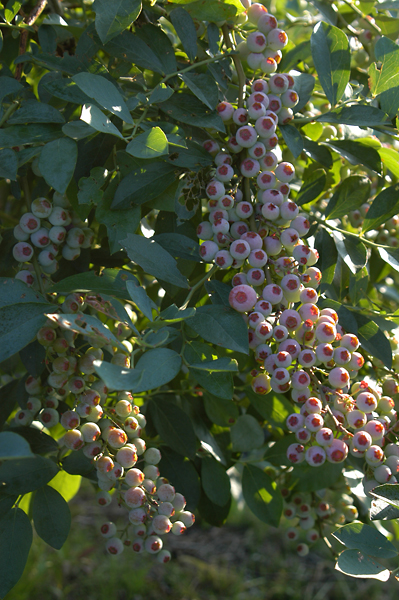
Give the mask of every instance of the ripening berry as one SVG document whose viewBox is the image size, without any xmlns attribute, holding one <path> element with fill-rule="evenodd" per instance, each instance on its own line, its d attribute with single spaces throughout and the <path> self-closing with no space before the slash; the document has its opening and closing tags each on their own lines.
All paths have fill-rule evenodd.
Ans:
<svg viewBox="0 0 399 600">
<path fill-rule="evenodd" d="M 254 127 L 250 125 L 244 125 L 238 129 L 235 135 L 237 141 L 242 147 L 249 148 L 255 144 L 257 140 L 257 133 Z"/>
<path fill-rule="evenodd" d="M 304 543 L 300 543 L 299 545 L 298 543 L 296 550 L 297 550 L 297 554 L 301 557 L 304 557 L 308 555 L 309 553 L 309 547 L 308 545 Z"/>
<path fill-rule="evenodd" d="M 368 432 L 364 431 L 357 431 L 351 439 L 351 447 L 352 447 L 359 451 L 365 451 L 371 446 L 373 441 L 371 436 Z"/>
<path fill-rule="evenodd" d="M 259 286 L 263 284 L 265 280 L 265 274 L 263 270 L 259 268 L 253 268 L 248 270 L 246 274 L 247 276 L 247 280 L 249 285 L 256 286 L 254 287 Z"/>
<path fill-rule="evenodd" d="M 124 545 L 120 538 L 116 537 L 111 537 L 113 538 L 108 539 L 105 546 L 108 553 L 112 555 L 118 555 L 122 553 L 124 549 Z"/>
<path fill-rule="evenodd" d="M 157 555 L 157 561 L 163 564 L 168 562 L 170 561 L 172 557 L 170 552 L 167 550 L 161 550 Z"/>
<path fill-rule="evenodd" d="M 280 236 L 280 240 L 283 245 L 288 250 L 292 251 L 292 250 L 297 243 L 299 239 L 298 233 L 295 229 L 291 228 L 287 228 L 282 231 Z"/>
<path fill-rule="evenodd" d="M 169 484 L 165 483 L 160 486 L 157 490 L 157 494 L 159 499 L 163 502 L 173 502 L 173 500 L 175 496 L 175 491 L 174 487 Z"/>
<path fill-rule="evenodd" d="M 356 429 L 358 429 L 364 426 L 367 422 L 367 417 L 364 412 L 363 412 L 359 410 L 353 410 L 347 413 L 346 414 L 346 419 L 349 427 Z"/>
<path fill-rule="evenodd" d="M 74 450 L 78 450 L 84 446 L 84 442 L 83 437 L 80 431 L 76 429 L 73 429 L 66 432 L 63 438 L 63 442 L 65 446 L 69 449 Z"/>
<path fill-rule="evenodd" d="M 234 111 L 233 118 L 233 122 L 238 125 L 242 126 L 247 124 L 249 119 L 248 116 L 247 110 L 243 108 L 239 108 Z M 216 158 L 215 161 L 216 163 Z"/>
<path fill-rule="evenodd" d="M 295 443 L 288 446 L 287 451 L 287 457 L 293 464 L 297 464 L 305 460 L 305 449 L 303 445 L 299 443 Z"/>
<path fill-rule="evenodd" d="M 317 443 L 321 446 L 326 447 L 324 446 L 329 446 L 332 442 L 334 438 L 334 434 L 332 430 L 326 427 L 322 427 L 316 434 L 315 438 Z"/>
<path fill-rule="evenodd" d="M 277 366 L 280 367 L 287 368 L 291 365 L 292 361 L 292 356 L 286 351 L 281 351 L 279 350 L 277 354 L 275 356 L 275 361 Z M 283 328 L 281 327 L 276 327 L 273 331 L 273 337 L 277 336 L 276 335 L 276 330 L 277 328 L 277 332 L 281 330 Z"/>
<path fill-rule="evenodd" d="M 297 431 L 304 426 L 305 419 L 302 414 L 294 413 L 287 417 L 286 422 L 287 427 L 290 431 L 295 432 Z"/>
<path fill-rule="evenodd" d="M 312 446 L 306 450 L 305 458 L 306 462 L 311 466 L 320 466 L 325 463 L 326 457 L 326 453 L 322 447 Z"/>
<path fill-rule="evenodd" d="M 263 299 L 269 302 L 273 305 L 280 303 L 283 297 L 283 292 L 280 286 L 273 284 L 268 284 L 263 290 L 262 295 Z M 282 324 L 286 326 L 283 322 Z"/>
<path fill-rule="evenodd" d="M 337 365 L 346 365 L 350 362 L 351 358 L 351 355 L 348 349 L 340 346 L 334 349 L 333 359 Z"/>
<path fill-rule="evenodd" d="M 304 427 L 299 429 L 298 430 L 295 434 L 297 441 L 304 445 L 306 445 L 310 440 L 312 435 L 310 431 Z"/>
<path fill-rule="evenodd" d="M 136 468 L 132 468 L 125 472 L 125 481 L 132 489 L 132 487 L 136 487 L 141 485 L 145 478 L 145 476 L 143 472 Z"/>
<path fill-rule="evenodd" d="M 78 413 L 74 411 L 70 410 L 62 414 L 60 421 L 62 426 L 66 429 L 68 430 L 73 429 L 79 426 L 80 422 L 80 418 Z"/>
<path fill-rule="evenodd" d="M 151 554 L 155 554 L 159 552 L 162 548 L 163 544 L 162 539 L 159 537 L 154 535 L 150 535 L 145 541 L 144 543 L 144 547 L 147 552 Z"/>
<path fill-rule="evenodd" d="M 317 398 L 315 397 L 311 397 L 306 400 L 306 401 L 304 405 L 304 410 L 311 414 L 321 413 L 323 406 L 322 402 Z"/>
<path fill-rule="evenodd" d="M 110 456 L 102 456 L 95 462 L 95 466 L 98 472 L 101 473 L 106 474 L 110 472 L 114 467 L 114 463 Z M 72 432 L 70 431 L 64 435 L 68 435 L 78 430 L 72 430 Z"/>
<path fill-rule="evenodd" d="M 101 526 L 100 531 L 101 535 L 106 538 L 110 538 L 115 536 L 117 532 L 117 530 L 116 525 L 112 522 L 106 522 Z M 104 492 L 101 493 L 104 494 Z"/>
<path fill-rule="evenodd" d="M 34 415 L 30 410 L 24 410 L 20 409 L 22 410 L 18 410 L 14 417 L 16 424 L 26 426 L 30 425 L 32 423 Z"/>
<path fill-rule="evenodd" d="M 156 465 L 160 462 L 161 458 L 161 452 L 156 448 L 149 448 L 144 454 L 143 459 L 144 457 L 145 462 L 149 464 Z"/>
<path fill-rule="evenodd" d="M 17 240 L 21 242 L 25 242 L 29 239 L 30 235 L 22 229 L 20 225 L 19 224 L 14 227 L 14 228 L 13 232 L 14 236 Z"/>
<path fill-rule="evenodd" d="M 167 516 L 158 514 L 152 521 L 152 527 L 155 533 L 159 535 L 162 535 L 167 533 L 171 531 L 172 527 L 172 523 L 171 522 Z"/>
<path fill-rule="evenodd" d="M 268 48 L 271 48 L 273 50 L 281 50 L 287 45 L 288 41 L 288 37 L 285 31 L 277 28 L 273 28 L 267 35 L 267 40 Z"/>
<path fill-rule="evenodd" d="M 135 508 L 139 508 L 143 505 L 146 500 L 146 494 L 144 490 L 140 487 L 130 487 L 125 493 L 124 500 L 128 507 Z"/>
<path fill-rule="evenodd" d="M 280 216 L 280 211 L 278 206 L 272 202 L 268 202 L 264 204 L 263 205 L 261 211 L 264 218 L 269 221 L 276 221 Z M 269 253 L 270 255 L 270 250 Z"/>
<path fill-rule="evenodd" d="M 324 421 L 323 417 L 319 414 L 315 413 L 317 414 L 309 414 L 309 415 L 305 417 L 305 426 L 310 432 L 315 433 L 319 431 L 323 426 L 324 425 Z"/>
<path fill-rule="evenodd" d="M 381 484 L 389 482 L 392 478 L 392 473 L 390 467 L 385 464 L 377 467 L 374 471 L 373 475 L 376 481 Z"/>
<path fill-rule="evenodd" d="M 277 126 L 275 121 L 269 116 L 265 115 L 258 118 L 255 123 L 255 128 L 256 132 L 262 139 L 264 145 L 267 148 L 266 140 L 274 135 L 276 131 Z M 255 137 L 254 144 L 256 141 Z"/>
<path fill-rule="evenodd" d="M 239 312 L 245 312 L 251 310 L 254 306 L 257 300 L 257 295 L 254 289 L 247 285 L 239 285 L 232 289 L 229 295 L 229 300 L 230 306 Z"/>
<path fill-rule="evenodd" d="M 343 441 L 339 439 L 334 439 L 331 444 L 331 445 L 326 447 L 327 460 L 332 463 L 338 463 L 343 462 L 346 458 L 348 454 L 348 448 L 347 444 Z"/>
<path fill-rule="evenodd" d="M 385 429 L 383 424 L 376 420 L 369 420 L 365 425 L 364 430 L 368 432 L 374 441 L 376 441 L 382 438 L 385 432 Z"/>
<path fill-rule="evenodd" d="M 245 177 L 251 178 L 256 176 L 259 173 L 260 169 L 260 165 L 258 161 L 252 158 L 245 158 L 240 165 L 240 170 L 241 174 Z"/>
<path fill-rule="evenodd" d="M 233 263 L 233 258 L 229 252 L 229 251 L 225 250 L 221 250 L 216 253 L 216 254 L 214 258 L 214 261 L 217 266 L 222 269 L 227 269 L 231 267 Z"/>
<path fill-rule="evenodd" d="M 264 158 L 266 154 L 266 149 L 263 143 L 261 142 L 256 142 L 252 147 L 248 149 L 248 153 L 250 157 L 260 161 L 260 159 Z M 253 106 L 264 106 L 257 103 Z M 262 115 L 257 115 L 257 119 L 260 116 L 264 116 Z M 268 167 L 265 168 L 268 169 Z"/>
<path fill-rule="evenodd" d="M 141 525 L 146 522 L 147 518 L 147 513 L 146 509 L 142 508 L 135 508 L 129 511 L 129 521 L 134 525 Z"/>
<path fill-rule="evenodd" d="M 349 384 L 350 378 L 348 371 L 342 367 L 334 367 L 330 372 L 328 376 L 328 380 L 330 384 L 333 388 L 342 388 Z M 317 335 L 317 327 L 316 329 L 316 337 Z M 327 323 L 322 325 L 327 326 Z"/>
<path fill-rule="evenodd" d="M 235 110 L 233 106 L 229 103 L 225 101 L 222 102 L 221 102 L 217 105 L 216 109 L 219 115 L 224 122 L 229 121 L 232 117 Z M 212 151 L 207 148 L 206 148 L 209 152 Z"/>
<path fill-rule="evenodd" d="M 32 257 L 34 252 L 33 247 L 29 243 L 20 241 L 13 248 L 13 256 L 15 260 L 22 263 L 25 262 L 29 262 Z"/>
<path fill-rule="evenodd" d="M 72 248 L 68 245 L 64 245 L 62 249 L 62 255 L 65 260 L 73 261 L 77 259 L 80 255 L 80 248 Z"/>
<path fill-rule="evenodd" d="M 270 378 L 265 374 L 260 374 L 258 375 L 252 379 L 251 386 L 254 392 L 260 394 L 264 395 L 269 393 L 271 389 Z"/>
</svg>

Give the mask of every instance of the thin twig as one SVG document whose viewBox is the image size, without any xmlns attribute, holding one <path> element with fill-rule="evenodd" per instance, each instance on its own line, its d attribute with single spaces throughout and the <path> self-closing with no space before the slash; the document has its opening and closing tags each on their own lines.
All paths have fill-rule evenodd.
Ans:
<svg viewBox="0 0 399 600">
<path fill-rule="evenodd" d="M 47 0 L 39 0 L 38 4 L 34 7 L 28 17 L 25 18 L 25 25 L 32 26 L 43 11 L 47 3 Z M 25 53 L 28 39 L 29 33 L 27 29 L 23 29 L 20 36 L 19 49 L 19 57 Z M 21 79 L 23 68 L 23 63 L 19 63 L 16 68 L 15 79 L 19 81 Z"/>
</svg>

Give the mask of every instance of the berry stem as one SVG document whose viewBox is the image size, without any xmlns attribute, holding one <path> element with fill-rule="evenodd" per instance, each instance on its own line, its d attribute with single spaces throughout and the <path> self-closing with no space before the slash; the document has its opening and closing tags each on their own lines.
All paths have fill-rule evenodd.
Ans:
<svg viewBox="0 0 399 600">
<path fill-rule="evenodd" d="M 0 126 L 1 128 L 8 119 L 15 111 L 19 106 L 19 102 L 14 101 L 8 108 L 1 119 L 0 120 Z"/>
<path fill-rule="evenodd" d="M 196 290 L 199 288 L 217 271 L 218 267 L 217 265 L 213 265 L 211 269 L 207 272 L 205 276 L 201 279 L 193 286 L 191 288 L 184 303 L 180 308 L 180 310 L 183 310 L 187 308 L 190 301 Z"/>
<path fill-rule="evenodd" d="M 369 21 L 368 16 L 353 3 L 349 0 L 343 0 L 343 2 L 355 12 L 359 16 L 366 20 L 371 28 L 377 33 L 381 36 L 381 29 L 374 23 L 370 20 Z"/>
<path fill-rule="evenodd" d="M 238 108 L 244 108 L 244 91 L 246 79 L 242 64 L 240 60 L 237 55 L 232 55 L 232 59 L 234 63 L 237 72 L 239 89 L 238 92 Z M 222 25 L 223 38 L 227 48 L 233 50 L 234 48 L 233 44 L 231 40 L 229 30 L 227 24 Z"/>
</svg>

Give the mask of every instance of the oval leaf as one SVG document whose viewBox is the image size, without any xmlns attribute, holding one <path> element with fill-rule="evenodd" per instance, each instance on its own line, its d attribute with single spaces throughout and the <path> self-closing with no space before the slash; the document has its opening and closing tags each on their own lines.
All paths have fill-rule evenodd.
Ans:
<svg viewBox="0 0 399 600">
<path fill-rule="evenodd" d="M 32 542 L 33 537 L 32 528 L 30 521 L 26 514 L 19 508 L 14 508 L 4 518 L 0 520 L 0 596 L 3 598 L 14 586 L 22 576 L 26 563 Z"/>
<path fill-rule="evenodd" d="M 201 462 L 201 481 L 203 489 L 208 498 L 215 504 L 219 506 L 225 506 L 228 502 L 230 498 L 230 480 L 223 465 L 212 457 L 204 457 Z"/>
<path fill-rule="evenodd" d="M 382 581 L 388 581 L 390 575 L 390 571 L 378 563 L 371 557 L 355 549 L 350 549 L 341 553 L 335 566 L 335 569 L 347 575 L 358 578 L 370 578 Z"/>
<path fill-rule="evenodd" d="M 32 504 L 32 515 L 36 531 L 41 538 L 48 544 L 57 550 L 61 549 L 68 536 L 71 524 L 71 514 L 67 503 L 58 491 L 48 486 L 44 486 L 37 490 L 34 496 Z"/>
<path fill-rule="evenodd" d="M 251 465 L 246 465 L 243 470 L 242 485 L 243 493 L 245 501 L 252 512 L 263 522 L 276 527 L 279 525 L 280 520 L 283 508 L 283 499 L 280 492 L 277 487 L 276 483 L 271 480 L 269 476 L 260 469 Z"/>
</svg>

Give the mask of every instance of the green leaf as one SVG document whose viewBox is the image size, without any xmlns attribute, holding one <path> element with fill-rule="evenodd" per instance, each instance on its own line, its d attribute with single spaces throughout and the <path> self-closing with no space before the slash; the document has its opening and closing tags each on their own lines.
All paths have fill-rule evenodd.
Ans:
<svg viewBox="0 0 399 600">
<path fill-rule="evenodd" d="M 246 414 L 238 417 L 235 424 L 231 428 L 230 435 L 231 433 L 232 448 L 234 452 L 248 452 L 263 445 L 264 441 L 264 432 L 262 428 L 254 417 L 248 414 Z"/>
<path fill-rule="evenodd" d="M 336 27 L 319 21 L 316 25 L 311 36 L 311 48 L 313 60 L 318 74 L 320 83 L 330 103 L 334 106 L 341 100 L 350 78 L 350 57 L 349 42 L 345 33 Z"/>
<path fill-rule="evenodd" d="M 200 0 L 186 4 L 186 9 L 195 19 L 213 22 L 225 21 L 225 20 L 233 17 L 243 12 L 244 8 L 242 4 L 237 0 L 230 0 L 223 2 L 219 2 L 215 3 L 214 0 Z"/>
<path fill-rule="evenodd" d="M 397 67 L 399 56 L 399 48 L 397 44 L 386 37 L 382 36 L 377 41 L 374 48 L 375 56 L 377 61 L 382 63 L 380 70 L 374 62 L 369 68 L 370 84 L 370 89 L 373 95 L 376 95 L 395 87 L 399 87 L 399 75 Z"/>
<path fill-rule="evenodd" d="M 39 456 L 35 456 L 31 458 L 16 459 L 11 461 L 4 461 L 0 466 L 0 480 L 5 484 L 2 489 L 8 494 L 24 494 L 35 490 L 49 482 L 57 473 L 59 469 L 55 462 L 47 458 Z"/>
<path fill-rule="evenodd" d="M 225 133 L 225 128 L 224 123 L 216 111 L 212 110 L 207 107 L 198 99 L 187 93 L 175 93 L 173 98 L 164 102 L 159 106 L 160 110 L 178 122 L 184 123 L 195 126 L 199 128 L 212 128 L 220 132 Z"/>
<path fill-rule="evenodd" d="M 62 465 L 63 469 L 71 476 L 83 476 L 88 477 L 94 473 L 96 478 L 96 472 L 92 460 L 85 456 L 82 450 L 78 450 L 80 451 L 75 451 L 62 460 Z"/>
<path fill-rule="evenodd" d="M 0 299 L 0 362 L 11 356 L 23 348 L 29 343 L 46 321 L 45 313 L 55 310 L 55 306 L 45 302 L 45 300 L 40 294 L 29 288 L 22 282 L 15 279 L 7 278 L 0 278 L 0 281 L 2 293 Z M 23 314 L 23 320 L 21 320 L 21 314 Z"/>
<path fill-rule="evenodd" d="M 229 301 L 229 295 L 231 290 L 231 286 L 219 281 L 215 279 L 211 279 L 205 283 L 205 288 L 210 296 L 212 304 L 216 304 L 221 305 L 228 307 L 230 306 Z"/>
<path fill-rule="evenodd" d="M 298 63 L 311 58 L 311 51 L 310 40 L 306 40 L 297 44 L 290 50 L 284 54 L 282 59 L 280 63 L 280 67 L 281 71 L 285 73 L 296 67 Z"/>
<path fill-rule="evenodd" d="M 196 453 L 197 443 L 196 438 L 190 418 L 184 411 L 175 404 L 160 398 L 158 401 L 150 400 L 148 406 L 155 428 L 163 441 L 167 443 L 170 448 L 179 454 L 190 458 L 194 458 Z"/>
<path fill-rule="evenodd" d="M 313 89 L 315 85 L 315 77 L 308 73 L 302 73 L 299 75 L 293 75 L 294 82 L 294 88 L 299 96 L 299 100 L 297 105 L 293 109 L 293 113 L 299 112 L 307 103 L 310 99 L 312 95 Z"/>
<path fill-rule="evenodd" d="M 231 495 L 228 502 L 222 507 L 216 504 L 210 500 L 202 489 L 198 505 L 198 511 L 202 519 L 207 523 L 215 527 L 222 527 L 225 523 L 228 517 L 231 507 Z"/>
<path fill-rule="evenodd" d="M 376 487 L 370 492 L 372 496 L 383 499 L 386 503 L 399 509 L 399 484 L 384 484 Z"/>
<path fill-rule="evenodd" d="M 12 432 L 24 438 L 28 443 L 32 451 L 36 454 L 44 455 L 43 454 L 58 452 L 59 448 L 58 443 L 54 438 L 40 430 L 32 427 L 19 426 L 21 427 L 12 427 Z"/>
<path fill-rule="evenodd" d="M 355 549 L 350 549 L 342 552 L 339 556 L 335 568 L 339 571 L 347 575 L 358 578 L 370 578 L 379 580 L 384 582 L 389 580 L 390 575 L 390 571 L 377 562 L 371 557 Z"/>
<path fill-rule="evenodd" d="M 329 201 L 325 216 L 334 219 L 346 215 L 351 211 L 355 210 L 368 200 L 371 186 L 369 178 L 363 175 L 353 175 L 343 180 L 336 189 L 333 196 Z"/>
<path fill-rule="evenodd" d="M 105 344 L 109 344 L 116 346 L 122 350 L 126 350 L 124 346 L 117 339 L 110 330 L 106 327 L 101 322 L 96 316 L 92 316 L 84 313 L 68 314 L 64 314 L 56 314 L 48 315 L 50 319 L 54 321 L 61 328 L 79 333 L 92 339 L 94 344 L 98 342 Z"/>
<path fill-rule="evenodd" d="M 365 266 L 367 259 L 367 250 L 364 244 L 358 239 L 354 239 L 353 237 L 345 236 L 338 232 L 333 231 L 332 233 L 338 253 L 353 274 L 356 274 L 358 270 Z"/>
<path fill-rule="evenodd" d="M 119 367 L 105 361 L 95 361 L 94 365 L 97 373 L 108 387 L 117 390 L 128 390 L 136 393 L 157 388 L 169 382 L 179 373 L 181 365 L 181 357 L 173 350 L 166 348 L 158 348 L 149 350 L 142 355 L 134 369 L 128 369 Z"/>
<path fill-rule="evenodd" d="M 140 13 L 142 7 L 141 0 L 114 0 L 110 2 L 107 0 L 95 0 L 91 8 L 96 12 L 95 24 L 96 30 L 103 44 L 105 44 L 125 30 L 136 20 Z"/>
<path fill-rule="evenodd" d="M 160 27 L 152 24 L 145 24 L 135 30 L 135 36 L 141 39 L 146 44 L 147 48 L 155 53 L 158 61 L 161 63 L 163 74 L 169 74 L 174 73 L 178 70 L 175 55 L 175 51 L 169 38 Z"/>
<path fill-rule="evenodd" d="M 234 403 L 233 401 L 217 397 L 211 394 L 207 393 L 204 396 L 204 405 L 205 411 L 208 417 L 212 422 L 221 427 L 231 427 L 236 421 L 239 415 L 238 407 Z"/>
<path fill-rule="evenodd" d="M 248 337 L 247 328 L 243 320 L 241 315 L 229 307 L 218 305 L 207 305 L 197 308 L 195 316 L 187 321 L 188 325 L 205 340 L 228 349 L 248 354 Z"/>
<path fill-rule="evenodd" d="M 163 65 L 160 59 L 150 46 L 148 45 L 134 33 L 126 31 L 106 44 L 104 48 L 110 55 L 134 64 L 138 67 L 150 70 L 163 75 L 164 71 Z"/>
<path fill-rule="evenodd" d="M 234 390 L 232 376 L 228 371 L 232 370 L 228 367 L 233 364 L 237 370 L 236 362 L 226 357 L 213 360 L 213 350 L 209 345 L 199 342 L 193 341 L 185 345 L 184 352 L 184 357 L 187 362 L 191 375 L 196 379 L 199 384 L 216 397 L 227 399 L 232 399 Z M 219 363 L 219 373 L 218 370 L 218 364 L 214 368 L 214 363 Z"/>
<path fill-rule="evenodd" d="M 351 549 L 356 549 L 375 557 L 380 558 L 393 558 L 397 556 L 398 552 L 390 541 L 374 527 L 358 522 L 354 522 L 346 525 L 333 532 L 332 535 L 342 544 Z"/>
<path fill-rule="evenodd" d="M 323 228 L 319 230 L 316 236 L 315 246 L 318 250 L 320 255 L 319 262 L 320 269 L 322 270 L 322 286 L 324 287 L 333 282 L 338 256 L 336 245 L 331 235 Z"/>
<path fill-rule="evenodd" d="M 187 502 L 187 509 L 193 511 L 197 506 L 200 495 L 200 484 L 197 472 L 191 461 L 187 460 L 180 454 L 171 449 L 166 446 L 161 446 L 160 450 L 162 456 L 159 467 L 164 476 L 183 494 Z"/>
<path fill-rule="evenodd" d="M 197 35 L 195 25 L 192 18 L 188 12 L 181 7 L 177 7 L 170 12 L 169 16 L 175 29 L 177 34 L 181 41 L 184 49 L 190 61 L 194 61 L 197 54 Z"/>
<path fill-rule="evenodd" d="M 86 95 L 72 79 L 65 78 L 64 78 L 47 81 L 43 84 L 45 89 L 51 94 L 57 98 L 73 103 L 82 105 L 90 102 L 90 97 Z"/>
<path fill-rule="evenodd" d="M 6 516 L 0 520 L 0 594 L 2 598 L 11 590 L 18 581 L 22 575 L 25 567 L 32 542 L 33 537 L 32 528 L 30 521 L 26 514 L 19 508 L 15 508 L 8 512 Z"/>
<path fill-rule="evenodd" d="M 12 77 L 3 76 L 1 79 L 0 100 L 0 104 L 3 102 L 4 98 L 11 94 L 16 94 L 23 89 L 24 89 L 22 85 Z"/>
<path fill-rule="evenodd" d="M 391 217 L 396 214 L 399 209 L 399 183 L 383 189 L 374 199 L 366 215 L 363 226 L 363 233 L 372 229 L 376 229 L 387 221 Z"/>
<path fill-rule="evenodd" d="M 368 105 L 355 104 L 357 105 L 344 106 L 332 111 L 322 114 L 316 118 L 316 121 L 324 123 L 344 124 L 348 125 L 357 126 L 371 127 L 380 125 L 387 121 L 387 116 L 381 109 Z"/>
<path fill-rule="evenodd" d="M 20 9 L 23 3 L 17 0 L 8 0 L 8 1 L 4 10 L 4 16 L 7 23 L 11 23 L 11 22 L 14 18 Z"/>
<path fill-rule="evenodd" d="M 161 82 L 153 89 L 148 99 L 149 104 L 154 104 L 166 101 L 174 94 L 174 90 L 166 84 Z"/>
<path fill-rule="evenodd" d="M 381 258 L 386 262 L 394 269 L 399 272 L 399 251 L 395 249 L 389 250 L 385 248 L 378 248 L 378 252 Z"/>
<path fill-rule="evenodd" d="M 242 483 L 243 494 L 246 503 L 251 511 L 263 522 L 274 527 L 278 527 L 283 509 L 283 499 L 276 483 L 271 480 L 269 476 L 260 469 L 251 465 L 245 465 L 243 472 Z"/>
<path fill-rule="evenodd" d="M 68 137 L 74 140 L 78 141 L 82 139 L 86 138 L 96 133 L 96 130 L 89 125 L 80 120 L 76 120 L 65 124 L 62 128 L 62 132 Z"/>
<path fill-rule="evenodd" d="M 96 218 L 98 222 L 104 224 L 107 228 L 108 239 L 111 253 L 112 254 L 122 249 L 122 246 L 119 241 L 125 238 L 128 233 L 134 233 L 138 228 L 141 218 L 141 211 L 140 206 L 135 206 L 122 210 L 111 210 L 111 205 L 114 199 L 114 195 L 118 184 L 118 178 L 115 178 L 106 189 L 104 193 L 101 201 L 98 205 L 96 211 Z"/>
<path fill-rule="evenodd" d="M 33 455 L 28 442 L 22 437 L 11 431 L 0 432 L 0 461 L 34 457 Z"/>
<path fill-rule="evenodd" d="M 395 177 L 399 178 L 399 153 L 392 148 L 381 147 L 377 150 L 380 156 L 383 164 Z"/>
<path fill-rule="evenodd" d="M 178 269 L 176 261 L 171 255 L 152 239 L 146 238 L 142 236 L 133 234 L 128 234 L 126 239 L 120 242 L 126 251 L 130 259 L 142 267 L 145 272 L 154 276 L 163 281 L 165 281 L 181 288 L 187 288 L 188 284 L 186 279 Z"/>
<path fill-rule="evenodd" d="M 156 305 L 148 296 L 144 288 L 139 284 L 138 280 L 132 280 L 127 282 L 126 281 L 126 286 L 132 300 L 136 305 L 139 310 L 151 321 L 153 321 L 152 310 L 158 310 Z"/>
<path fill-rule="evenodd" d="M 35 377 L 40 377 L 45 367 L 45 363 L 46 351 L 44 347 L 37 341 L 39 340 L 35 340 L 27 346 L 21 350 L 19 354 L 22 362 L 29 374 Z"/>
<path fill-rule="evenodd" d="M 209 73 L 196 73 L 192 72 L 181 75 L 180 76 L 183 81 L 186 85 L 200 101 L 212 110 L 216 107 L 219 98 L 218 89 L 214 79 Z"/>
<path fill-rule="evenodd" d="M 377 150 L 359 141 L 349 140 L 337 140 L 325 142 L 326 145 L 348 160 L 349 163 L 363 165 L 377 173 L 381 173 L 381 160 Z"/>
<path fill-rule="evenodd" d="M 93 128 L 98 131 L 116 136 L 123 139 L 122 135 L 113 123 L 104 114 L 101 110 L 94 105 L 88 103 L 83 106 L 81 115 L 80 119 L 89 125 Z"/>
<path fill-rule="evenodd" d="M 67 503 L 61 495 L 53 488 L 49 486 L 43 486 L 37 490 L 33 498 L 32 507 L 32 515 L 36 532 L 47 544 L 56 549 L 61 549 L 68 536 L 71 524 L 71 514 Z"/>
<path fill-rule="evenodd" d="M 18 164 L 18 160 L 17 155 L 15 151 L 11 149 L 2 149 L 0 152 L 0 178 L 9 179 L 16 181 L 17 176 Z"/>
<path fill-rule="evenodd" d="M 246 397 L 250 400 L 251 404 L 262 417 L 266 420 L 268 424 L 272 424 L 276 427 L 283 427 L 288 416 L 293 412 L 293 408 L 290 402 L 286 399 L 284 395 L 275 393 L 270 393 L 265 396 L 260 395 L 256 393 L 249 386 L 245 389 Z"/>
<path fill-rule="evenodd" d="M 78 184 L 79 186 L 78 198 L 79 204 L 93 204 L 97 205 L 101 200 L 103 195 L 101 188 L 104 184 L 108 175 L 108 171 L 103 167 L 94 167 L 90 172 L 90 176 L 80 179 Z"/>
<path fill-rule="evenodd" d="M 9 495 L 1 491 L 0 492 L 0 521 L 5 517 L 10 510 L 11 510 L 18 499 L 18 495 L 17 494 Z"/>
<path fill-rule="evenodd" d="M 89 98 L 93 99 L 104 108 L 120 118 L 127 123 L 133 124 L 133 120 L 122 96 L 115 85 L 110 81 L 104 77 L 87 72 L 75 74 L 72 79 L 78 86 Z"/>
<path fill-rule="evenodd" d="M 308 156 L 313 160 L 319 162 L 323 166 L 330 170 L 333 164 L 332 157 L 331 153 L 327 147 L 319 144 L 311 140 L 305 139 L 304 142 L 304 153 Z"/>
<path fill-rule="evenodd" d="M 378 498 L 373 498 L 370 509 L 370 520 L 391 520 L 399 518 L 399 509 L 393 506 Z"/>
<path fill-rule="evenodd" d="M 116 191 L 113 202 L 111 204 L 111 208 L 117 210 L 130 208 L 135 205 L 140 205 L 157 197 L 164 192 L 165 188 L 174 183 L 176 178 L 174 166 L 163 162 L 150 162 L 133 169 L 127 176 L 123 178 Z"/>
<path fill-rule="evenodd" d="M 149 159 L 168 154 L 169 150 L 168 141 L 164 132 L 158 127 L 153 127 L 153 128 L 135 137 L 126 147 L 126 152 L 133 156 L 138 158 Z"/>
<path fill-rule="evenodd" d="M 21 146 L 31 144 L 44 143 L 58 138 L 62 136 L 62 132 L 58 125 L 52 124 L 26 124 L 22 125 L 12 125 L 8 127 L 0 129 L 0 148 L 12 148 L 15 146 Z"/>
<path fill-rule="evenodd" d="M 79 490 L 81 483 L 81 475 L 71 475 L 65 471 L 59 471 L 59 473 L 50 481 L 48 485 L 56 490 L 63 497 L 66 502 L 68 502 L 76 495 Z"/>
<path fill-rule="evenodd" d="M 212 156 L 200 145 L 198 143 L 188 140 L 187 143 L 187 148 L 177 148 L 168 158 L 169 163 L 175 166 L 181 167 L 195 171 L 198 171 L 205 167 L 210 166 L 213 162 Z"/>
<path fill-rule="evenodd" d="M 363 267 L 354 275 L 350 275 L 349 286 L 349 294 L 354 306 L 358 304 L 360 300 L 366 296 L 368 286 L 369 282 L 369 275 L 367 267 Z"/>
<path fill-rule="evenodd" d="M 39 168 L 47 184 L 52 187 L 58 192 L 64 194 L 72 178 L 77 161 L 78 153 L 76 142 L 68 138 L 64 137 L 46 144 L 41 152 L 39 162 Z"/>
<path fill-rule="evenodd" d="M 292 125 L 279 125 L 279 128 L 282 135 L 287 146 L 296 159 L 302 153 L 303 149 L 303 139 L 300 133 L 297 128 Z"/>
<path fill-rule="evenodd" d="M 209 499 L 215 504 L 219 506 L 224 506 L 229 502 L 230 496 L 230 480 L 223 465 L 212 457 L 203 457 L 201 461 L 201 482 L 203 490 Z"/>
<path fill-rule="evenodd" d="M 123 300 L 130 300 L 130 296 L 125 285 L 127 281 L 137 279 L 129 271 L 122 269 L 105 269 L 101 272 L 101 276 L 96 275 L 94 271 L 90 271 L 70 276 L 53 285 L 49 290 L 51 293 L 92 292 L 100 294 L 107 294 Z"/>
<path fill-rule="evenodd" d="M 314 200 L 321 195 L 324 190 L 327 180 L 326 174 L 324 169 L 315 169 L 303 182 L 301 188 L 295 201 L 298 206 L 301 206 L 310 202 Z"/>
<path fill-rule="evenodd" d="M 166 250 L 174 257 L 197 262 L 201 262 L 202 260 L 199 254 L 199 248 L 198 239 L 194 240 L 178 233 L 162 233 L 154 236 L 154 240 Z"/>
<path fill-rule="evenodd" d="M 65 123 L 65 119 L 59 110 L 50 105 L 34 100 L 28 100 L 22 104 L 21 108 L 14 113 L 8 120 L 8 124 L 39 123 Z"/>
<path fill-rule="evenodd" d="M 324 464 L 322 472 L 317 471 L 317 478 L 315 475 L 315 467 L 314 467 L 304 463 L 293 468 L 292 475 L 292 482 L 295 483 L 295 491 L 302 492 L 314 492 L 321 489 L 332 486 L 342 475 L 342 465 L 329 463 Z M 291 441 L 295 442 L 295 438 Z"/>
</svg>

